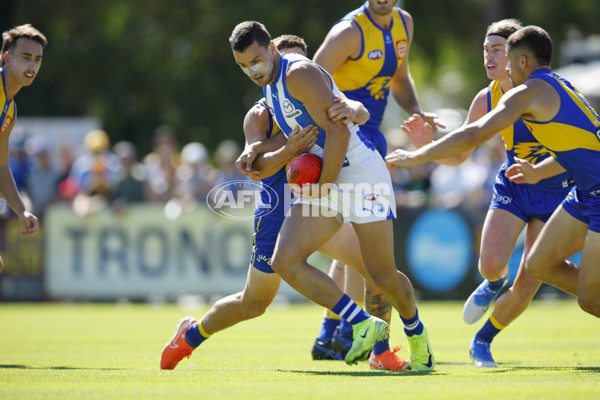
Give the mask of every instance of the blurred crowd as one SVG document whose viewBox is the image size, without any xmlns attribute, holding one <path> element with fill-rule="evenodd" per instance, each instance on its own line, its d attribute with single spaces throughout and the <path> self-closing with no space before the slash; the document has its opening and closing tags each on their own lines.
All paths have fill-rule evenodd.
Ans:
<svg viewBox="0 0 600 400">
<path fill-rule="evenodd" d="M 42 218 L 47 206 L 54 203 L 69 204 L 77 215 L 83 216 L 108 208 L 117 213 L 125 212 L 129 205 L 137 203 L 159 203 L 175 207 L 179 212 L 188 211 L 205 204 L 208 193 L 214 187 L 228 181 L 249 179 L 237 173 L 235 161 L 242 151 L 240 144 L 231 140 L 221 142 L 211 157 L 202 143 L 192 142 L 181 146 L 170 128 L 163 126 L 155 129 L 151 153 L 141 156 L 133 142 L 121 141 L 112 145 L 106 132 L 94 129 L 84 137 L 84 154 L 75 156 L 68 144 L 57 145 L 47 138 L 22 136 L 11 146 L 10 165 L 17 187 L 36 215 Z M 433 162 L 406 169 L 396 168 L 391 171 L 398 206 L 407 207 L 433 206 L 440 208 L 465 207 L 472 212 L 486 212 L 491 196 L 491 188 L 498 169 L 505 157 L 503 142 L 499 136 L 478 148 L 471 157 L 459 166 L 444 166 Z M 412 147 L 399 129 L 387 134 L 389 149 Z M 7 216 L 10 212 L 5 203 L 0 209 L 0 216 Z M 59 153 L 60 165 L 51 162 L 51 155 Z"/>
<path fill-rule="evenodd" d="M 197 141 L 181 146 L 170 128 L 164 125 L 156 129 L 153 139 L 152 152 L 142 157 L 133 143 L 125 141 L 118 142 L 112 145 L 106 132 L 99 130 L 90 131 L 84 138 L 84 153 L 75 157 L 72 148 L 67 144 L 57 145 L 50 140 L 38 136 L 29 138 L 25 135 L 12 145 L 9 161 L 17 187 L 36 215 L 42 218 L 48 204 L 61 203 L 70 205 L 77 215 L 84 216 L 110 207 L 117 213 L 124 212 L 128 206 L 137 203 L 176 203 L 181 210 L 187 211 L 206 203 L 206 197 L 211 188 L 225 181 L 249 179 L 236 173 L 235 161 L 243 149 L 239 144 L 228 139 L 219 144 L 211 160 L 205 146 Z M 60 165 L 50 161 L 54 152 L 59 152 Z M 5 217 L 10 212 L 5 203 L 0 212 Z"/>
</svg>

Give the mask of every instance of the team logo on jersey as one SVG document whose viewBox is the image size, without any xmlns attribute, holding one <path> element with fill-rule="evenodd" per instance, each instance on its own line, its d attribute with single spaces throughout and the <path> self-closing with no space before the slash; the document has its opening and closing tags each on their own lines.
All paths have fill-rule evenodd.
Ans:
<svg viewBox="0 0 600 400">
<path fill-rule="evenodd" d="M 598 139 L 600 140 L 600 129 L 598 129 L 595 133 Z"/>
<path fill-rule="evenodd" d="M 372 97 L 376 100 L 386 99 L 385 98 L 388 94 L 391 83 L 391 77 L 374 77 L 366 86 L 366 88 L 369 92 L 371 97 Z"/>
<path fill-rule="evenodd" d="M 0 130 L 0 134 L 2 134 L 7 128 L 11 123 L 12 121 L 12 117 L 9 115 L 7 115 L 5 119 L 4 123 L 1 128 Z"/>
<path fill-rule="evenodd" d="M 396 42 L 396 47 L 398 59 L 403 59 L 405 56 L 407 52 L 408 48 L 407 40 L 404 39 Z"/>
<path fill-rule="evenodd" d="M 384 54 L 382 50 L 378 49 L 376 49 L 371 51 L 370 51 L 367 56 L 368 59 L 371 60 L 378 60 L 382 58 L 383 58 Z"/>
<path fill-rule="evenodd" d="M 536 164 L 540 161 L 550 156 L 554 156 L 554 153 L 550 151 L 539 143 L 535 142 L 522 142 L 514 146 L 514 151 L 518 158 L 524 159 L 528 161 L 533 164 Z"/>
<path fill-rule="evenodd" d="M 287 99 L 285 99 L 282 105 L 282 110 L 283 110 L 285 114 L 285 118 L 294 118 L 302 114 L 302 111 L 300 110 L 295 109 L 294 105 Z"/>
</svg>

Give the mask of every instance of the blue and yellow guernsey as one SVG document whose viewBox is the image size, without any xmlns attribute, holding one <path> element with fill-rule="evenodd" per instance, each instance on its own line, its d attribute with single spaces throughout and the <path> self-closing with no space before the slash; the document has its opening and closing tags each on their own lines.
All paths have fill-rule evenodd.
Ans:
<svg viewBox="0 0 600 400">
<path fill-rule="evenodd" d="M 0 67 L 0 73 L 2 80 L 2 89 L 0 92 L 0 105 L 1 109 L 0 120 L 0 134 L 4 133 L 8 127 L 14 119 L 16 114 L 16 105 L 12 99 L 7 99 L 5 76 L 4 69 Z"/>
<path fill-rule="evenodd" d="M 526 160 L 532 164 L 536 164 L 551 156 L 551 152 L 541 144 L 534 136 L 523 120 L 519 119 L 512 125 L 504 129 L 499 132 L 504 140 L 507 158 L 499 170 L 504 171 L 514 163 L 514 156 Z M 567 172 L 542 180 L 536 186 L 544 190 L 551 191 L 556 191 L 561 190 L 569 185 L 571 181 L 571 176 Z M 487 100 L 488 108 L 488 112 L 494 109 L 497 105 L 504 93 L 498 81 L 492 81 L 488 87 Z"/>
<path fill-rule="evenodd" d="M 260 189 L 259 200 L 255 212 L 255 216 L 260 216 L 267 215 L 272 218 L 284 218 L 285 204 L 284 184 L 287 183 L 285 166 L 272 176 L 262 179 Z M 266 100 L 263 98 L 256 103 L 268 110 L 269 122 L 269 129 L 267 133 L 267 138 L 269 139 L 275 136 L 281 130 L 274 121 L 271 108 L 267 105 Z"/>
<path fill-rule="evenodd" d="M 350 99 L 360 101 L 368 110 L 370 114 L 370 119 L 361 129 L 369 128 L 379 130 L 387 103 L 392 77 L 406 57 L 409 39 L 405 22 L 400 9 L 394 7 L 392 22 L 389 29 L 384 29 L 376 24 L 370 16 L 365 3 L 363 6 L 351 12 L 342 18 L 338 23 L 350 20 L 360 29 L 362 38 L 362 48 L 358 58 L 346 60 L 332 75 L 337 86 Z"/>
<path fill-rule="evenodd" d="M 552 156 L 571 174 L 579 190 L 590 193 L 600 191 L 600 117 L 578 90 L 571 85 L 567 80 L 548 69 L 538 69 L 527 79 L 540 79 L 551 84 L 560 96 L 561 103 L 559 111 L 551 121 L 543 122 L 524 120 L 526 125 L 535 138 L 550 151 Z"/>
</svg>

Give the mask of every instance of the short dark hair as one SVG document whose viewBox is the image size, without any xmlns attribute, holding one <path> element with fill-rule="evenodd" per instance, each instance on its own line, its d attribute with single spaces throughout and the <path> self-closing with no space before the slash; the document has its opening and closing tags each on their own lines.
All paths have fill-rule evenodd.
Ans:
<svg viewBox="0 0 600 400">
<path fill-rule="evenodd" d="M 243 52 L 255 42 L 256 42 L 261 46 L 267 48 L 271 40 L 271 36 L 263 24 L 256 21 L 244 21 L 235 27 L 229 39 L 230 44 L 233 51 Z"/>
<path fill-rule="evenodd" d="M 510 35 L 507 41 L 507 46 L 510 51 L 523 47 L 530 51 L 540 65 L 550 65 L 552 54 L 552 41 L 548 33 L 543 29 L 537 26 L 530 25 L 520 29 L 514 33 Z"/>
<path fill-rule="evenodd" d="M 25 24 L 23 25 L 17 26 L 7 31 L 3 32 L 2 36 L 3 42 L 1 51 L 0 56 L 4 55 L 4 53 L 8 51 L 12 48 L 16 46 L 18 39 L 22 38 L 26 38 L 37 42 L 44 47 L 47 45 L 47 39 L 40 31 L 35 28 L 30 24 Z M 0 65 L 3 65 L 4 63 L 3 57 Z"/>
<path fill-rule="evenodd" d="M 502 37 L 506 39 L 513 33 L 522 28 L 522 24 L 518 20 L 514 19 L 506 19 L 499 21 L 495 22 L 489 25 L 487 29 L 486 36 L 493 35 L 497 35 Z"/>
<path fill-rule="evenodd" d="M 295 35 L 285 34 L 287 35 L 282 35 L 272 40 L 278 50 L 282 50 L 289 49 L 297 47 L 302 49 L 306 55 L 307 53 L 307 46 L 303 38 Z"/>
</svg>

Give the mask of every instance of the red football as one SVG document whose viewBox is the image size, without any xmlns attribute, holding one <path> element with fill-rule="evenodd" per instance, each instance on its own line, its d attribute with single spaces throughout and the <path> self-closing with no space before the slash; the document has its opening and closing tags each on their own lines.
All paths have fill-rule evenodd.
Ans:
<svg viewBox="0 0 600 400">
<path fill-rule="evenodd" d="M 288 183 L 303 186 L 301 185 L 316 183 L 319 181 L 322 164 L 322 159 L 318 155 L 311 153 L 304 153 L 295 157 L 287 164 L 286 171 L 287 179 Z"/>
</svg>

